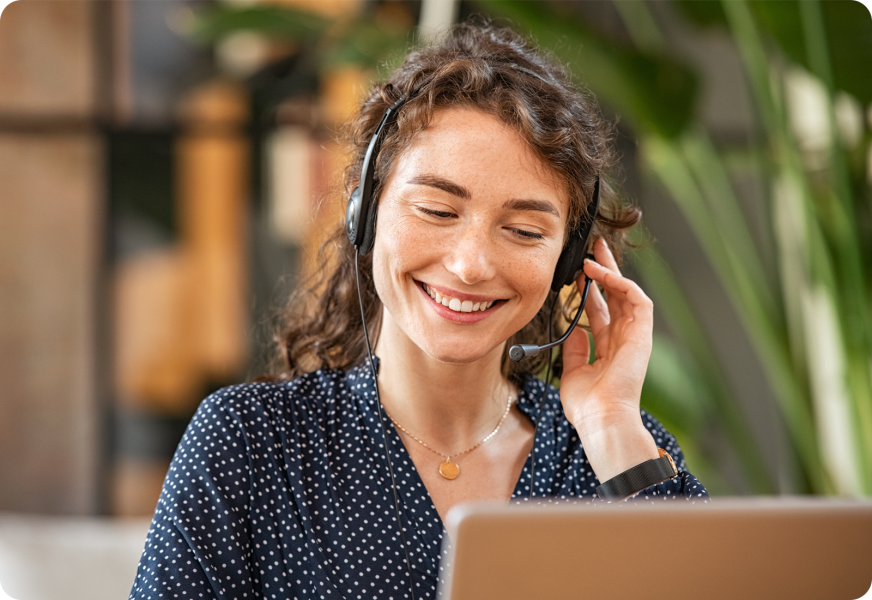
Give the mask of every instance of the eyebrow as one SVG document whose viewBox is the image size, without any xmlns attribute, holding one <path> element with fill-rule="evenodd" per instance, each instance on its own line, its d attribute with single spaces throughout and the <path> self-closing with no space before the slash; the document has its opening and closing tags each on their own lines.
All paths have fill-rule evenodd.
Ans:
<svg viewBox="0 0 872 600">
<path fill-rule="evenodd" d="M 455 183 L 437 176 L 428 174 L 415 175 L 408 183 L 427 186 L 436 188 L 458 197 L 468 200 L 473 197 L 469 190 Z"/>
<path fill-rule="evenodd" d="M 421 174 L 411 178 L 407 183 L 418 185 L 422 185 L 439 189 L 455 196 L 468 200 L 472 198 L 471 192 L 467 189 L 460 185 L 435 175 L 427 174 Z M 507 201 L 503 204 L 503 208 L 519 211 L 537 211 L 550 213 L 560 218 L 560 212 L 549 202 L 543 200 L 527 199 L 513 199 Z"/>
<path fill-rule="evenodd" d="M 503 207 L 510 210 L 521 210 L 538 211 L 550 213 L 560 218 L 560 212 L 549 202 L 543 200 L 523 199 L 514 199 L 504 203 Z"/>
</svg>

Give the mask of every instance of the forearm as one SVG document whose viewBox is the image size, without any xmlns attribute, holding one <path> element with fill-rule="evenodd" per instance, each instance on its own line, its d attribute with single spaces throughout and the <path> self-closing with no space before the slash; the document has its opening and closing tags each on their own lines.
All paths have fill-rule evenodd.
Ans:
<svg viewBox="0 0 872 600">
<path fill-rule="evenodd" d="M 600 482 L 604 482 L 625 471 L 648 460 L 659 458 L 657 446 L 651 434 L 646 428 L 638 411 L 632 411 L 625 414 L 592 415 L 580 417 L 573 424 L 578 432 L 586 455 L 591 466 Z"/>
<path fill-rule="evenodd" d="M 636 412 L 639 416 L 646 435 L 650 438 L 656 448 L 661 448 L 671 456 L 678 471 L 678 476 L 639 491 L 639 493 L 626 500 L 630 501 L 663 501 L 682 500 L 690 502 L 708 502 L 709 497 L 706 488 L 695 476 L 688 471 L 683 453 L 674 436 L 667 431 L 659 422 L 643 410 Z M 588 447 L 583 445 L 585 456 L 590 463 L 590 459 L 587 455 Z M 588 435 L 595 432 L 591 427 L 584 432 Z M 614 499 L 606 499 L 605 502 L 614 502 Z M 605 481 L 600 478 L 600 484 Z M 622 431 L 616 428 L 615 432 Z"/>
</svg>

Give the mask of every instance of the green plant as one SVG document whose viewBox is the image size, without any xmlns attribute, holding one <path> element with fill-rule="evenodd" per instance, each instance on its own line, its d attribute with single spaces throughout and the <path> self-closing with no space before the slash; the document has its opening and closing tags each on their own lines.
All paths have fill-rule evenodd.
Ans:
<svg viewBox="0 0 872 600">
<path fill-rule="evenodd" d="M 862 4 L 847 2 L 745 2 L 673 2 L 699 26 L 720 27 L 730 34 L 742 59 L 756 108 L 757 128 L 744 154 L 757 160 L 731 162 L 692 115 L 692 103 L 674 101 L 674 94 L 692 94 L 693 85 L 656 85 L 634 73 L 628 55 L 635 52 L 650 64 L 668 65 L 677 72 L 691 69 L 675 62 L 646 1 L 614 1 L 633 45 L 614 42 L 577 20 L 556 14 L 561 6 L 495 0 L 479 6 L 514 21 L 569 63 L 598 96 L 614 107 L 636 133 L 645 166 L 661 182 L 682 211 L 733 303 L 775 395 L 809 492 L 872 494 L 872 367 L 872 307 L 867 282 L 872 271 L 872 245 L 867 160 L 870 136 L 865 126 L 861 144 L 849 150 L 840 138 L 834 105 L 838 94 L 849 93 L 866 108 L 872 100 L 872 80 L 862 71 L 872 60 L 872 22 Z M 633 262 L 675 334 L 677 347 L 657 338 L 643 403 L 695 446 L 714 418 L 726 432 L 755 490 L 772 491 L 774 477 L 760 468 L 749 430 L 682 290 L 652 247 L 637 253 Z M 784 80 L 800 65 L 812 72 L 825 91 L 830 136 L 823 161 L 812 167 L 798 145 L 791 123 Z M 768 237 L 777 251 L 779 277 L 766 272 L 749 221 L 736 194 L 735 177 L 754 175 L 770 221 Z M 642 102 L 650 103 L 645 111 L 636 108 Z"/>
<path fill-rule="evenodd" d="M 332 19 L 308 11 L 287 6 L 256 5 L 250 6 L 236 6 L 228 4 L 219 4 L 200 11 L 187 22 L 186 33 L 194 41 L 203 44 L 214 44 L 230 35 L 241 32 L 255 33 L 273 41 L 285 43 L 314 63 L 314 70 L 321 72 L 347 65 L 375 67 L 391 55 L 407 47 L 411 41 L 409 27 L 399 19 L 387 15 L 352 12 L 339 19 Z"/>
</svg>

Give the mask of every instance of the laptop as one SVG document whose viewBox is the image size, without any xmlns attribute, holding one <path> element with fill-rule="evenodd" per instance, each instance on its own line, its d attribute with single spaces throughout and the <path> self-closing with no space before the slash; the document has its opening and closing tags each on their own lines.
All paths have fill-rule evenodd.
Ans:
<svg viewBox="0 0 872 600">
<path fill-rule="evenodd" d="M 629 599 L 704 598 L 708 600 L 763 599 L 853 600 L 864 597 L 872 586 L 872 502 L 806 497 L 714 499 L 709 505 L 678 502 L 587 505 L 576 503 L 510 505 L 479 503 L 458 506 L 448 513 L 445 570 L 440 587 L 441 597 L 450 600 L 574 599 L 579 598 L 620 600 Z"/>
</svg>

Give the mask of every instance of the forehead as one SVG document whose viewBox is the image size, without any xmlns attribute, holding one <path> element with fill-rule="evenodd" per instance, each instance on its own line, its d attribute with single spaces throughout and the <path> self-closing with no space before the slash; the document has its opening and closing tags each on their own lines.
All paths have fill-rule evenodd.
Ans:
<svg viewBox="0 0 872 600">
<path fill-rule="evenodd" d="M 415 175 L 423 173 L 439 176 L 455 182 L 470 190 L 473 197 L 516 198 L 539 197 L 553 201 L 559 208 L 562 218 L 566 217 L 568 192 L 565 184 L 547 164 L 539 158 L 519 133 L 494 116 L 474 108 L 446 108 L 435 111 L 429 125 L 413 137 L 408 147 L 400 153 L 393 174 L 402 183 Z"/>
</svg>

